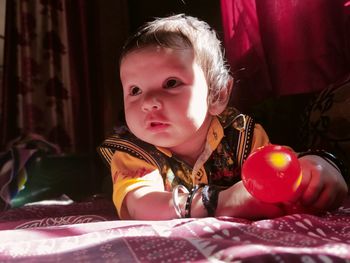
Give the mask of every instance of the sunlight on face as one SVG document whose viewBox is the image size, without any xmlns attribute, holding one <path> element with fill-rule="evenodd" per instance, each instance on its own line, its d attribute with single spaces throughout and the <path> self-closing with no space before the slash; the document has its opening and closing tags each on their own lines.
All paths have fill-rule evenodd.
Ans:
<svg viewBox="0 0 350 263">
<path fill-rule="evenodd" d="M 123 87 L 126 121 L 131 131 L 142 140 L 155 145 L 165 147 L 176 147 L 189 144 L 199 137 L 204 142 L 210 124 L 211 118 L 208 113 L 208 105 L 207 101 L 208 93 L 208 88 L 202 68 L 196 63 L 193 51 L 191 49 L 181 50 L 176 50 L 168 48 L 152 47 L 148 47 L 139 50 L 133 51 L 125 56 L 121 63 L 120 74 Z"/>
<path fill-rule="evenodd" d="M 189 118 L 194 117 L 193 122 L 196 123 L 196 126 L 199 127 L 202 125 L 207 114 L 208 108 L 208 103 L 207 105 L 208 97 L 208 88 L 204 74 L 201 68 L 198 64 L 194 63 L 193 66 L 195 81 L 196 85 L 192 88 L 194 89 L 192 95 L 191 99 L 188 106 L 188 116 Z"/>
</svg>

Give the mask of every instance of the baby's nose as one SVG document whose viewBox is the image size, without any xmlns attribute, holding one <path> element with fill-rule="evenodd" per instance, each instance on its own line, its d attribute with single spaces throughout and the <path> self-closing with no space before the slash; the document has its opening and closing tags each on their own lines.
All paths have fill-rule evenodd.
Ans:
<svg viewBox="0 0 350 263">
<path fill-rule="evenodd" d="M 161 109 L 162 105 L 162 104 L 159 99 L 155 96 L 146 96 L 144 100 L 142 106 L 143 111 L 148 111 L 157 110 Z"/>
</svg>

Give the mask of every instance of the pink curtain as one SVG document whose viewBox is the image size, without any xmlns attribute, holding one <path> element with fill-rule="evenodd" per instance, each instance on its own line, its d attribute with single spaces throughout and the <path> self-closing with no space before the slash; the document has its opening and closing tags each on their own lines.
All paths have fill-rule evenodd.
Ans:
<svg viewBox="0 0 350 263">
<path fill-rule="evenodd" d="M 221 5 L 224 34 L 224 43 L 231 68 L 236 80 L 236 84 L 232 97 L 233 103 L 242 110 L 246 110 L 267 98 L 293 94 L 317 92 L 343 77 L 350 72 L 350 43 L 349 1 L 339 0 L 271 0 L 267 1 L 245 0 L 221 0 Z"/>
<path fill-rule="evenodd" d="M 74 1 L 54 0 L 30 1 L 15 0 L 7 2 L 6 41 L 5 47 L 6 53 L 4 73 L 4 84 L 1 93 L 2 98 L 1 102 L 0 135 L 0 145 L 4 145 L 12 139 L 20 135 L 35 133 L 42 135 L 48 140 L 59 145 L 66 152 L 94 151 L 93 137 L 92 133 L 91 106 L 87 36 L 86 10 L 85 1 L 81 0 Z"/>
</svg>

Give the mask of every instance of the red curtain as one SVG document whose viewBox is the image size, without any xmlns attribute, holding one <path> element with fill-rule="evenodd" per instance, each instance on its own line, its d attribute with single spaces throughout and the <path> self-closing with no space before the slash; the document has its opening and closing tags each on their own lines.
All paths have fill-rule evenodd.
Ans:
<svg viewBox="0 0 350 263">
<path fill-rule="evenodd" d="M 13 0 L 15 1 L 7 1 L 5 57 L 4 70 L 4 84 L 1 91 L 0 145 L 4 145 L 18 136 L 33 133 L 40 134 L 50 141 L 59 145 L 64 152 L 94 152 L 96 143 L 94 141 L 92 117 L 92 104 L 90 72 L 89 49 L 87 31 L 87 10 L 86 1 L 82 0 L 71 1 L 57 0 L 29 1 Z"/>
<path fill-rule="evenodd" d="M 262 101 L 267 98 L 275 97 L 284 95 L 317 92 L 343 77 L 350 72 L 350 40 L 349 1 L 339 0 L 271 0 L 267 1 L 245 0 L 221 0 L 221 5 L 224 34 L 224 43 L 231 68 L 236 80 L 236 84 L 232 96 L 233 103 L 242 110 L 249 110 L 251 106 Z"/>
</svg>

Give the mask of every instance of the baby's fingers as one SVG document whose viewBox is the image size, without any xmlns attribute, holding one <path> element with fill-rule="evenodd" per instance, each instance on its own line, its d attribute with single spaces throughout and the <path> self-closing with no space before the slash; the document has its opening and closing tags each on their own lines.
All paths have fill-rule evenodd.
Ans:
<svg viewBox="0 0 350 263">
<path fill-rule="evenodd" d="M 316 169 L 316 166 L 314 169 L 310 170 L 308 169 L 303 171 L 303 177 L 304 177 L 302 181 L 301 190 L 302 193 L 300 198 L 300 202 L 304 205 L 306 206 L 311 205 L 317 201 L 320 197 L 323 191 L 325 186 L 323 181 L 321 178 L 321 169 Z"/>
<path fill-rule="evenodd" d="M 324 183 L 321 176 L 322 168 L 318 161 L 320 161 L 320 157 L 316 156 L 306 156 L 299 158 L 302 174 L 302 179 L 300 187 L 301 195 L 299 199 L 300 203 L 306 206 L 311 204 L 315 202 L 319 197 L 324 187 Z"/>
</svg>

